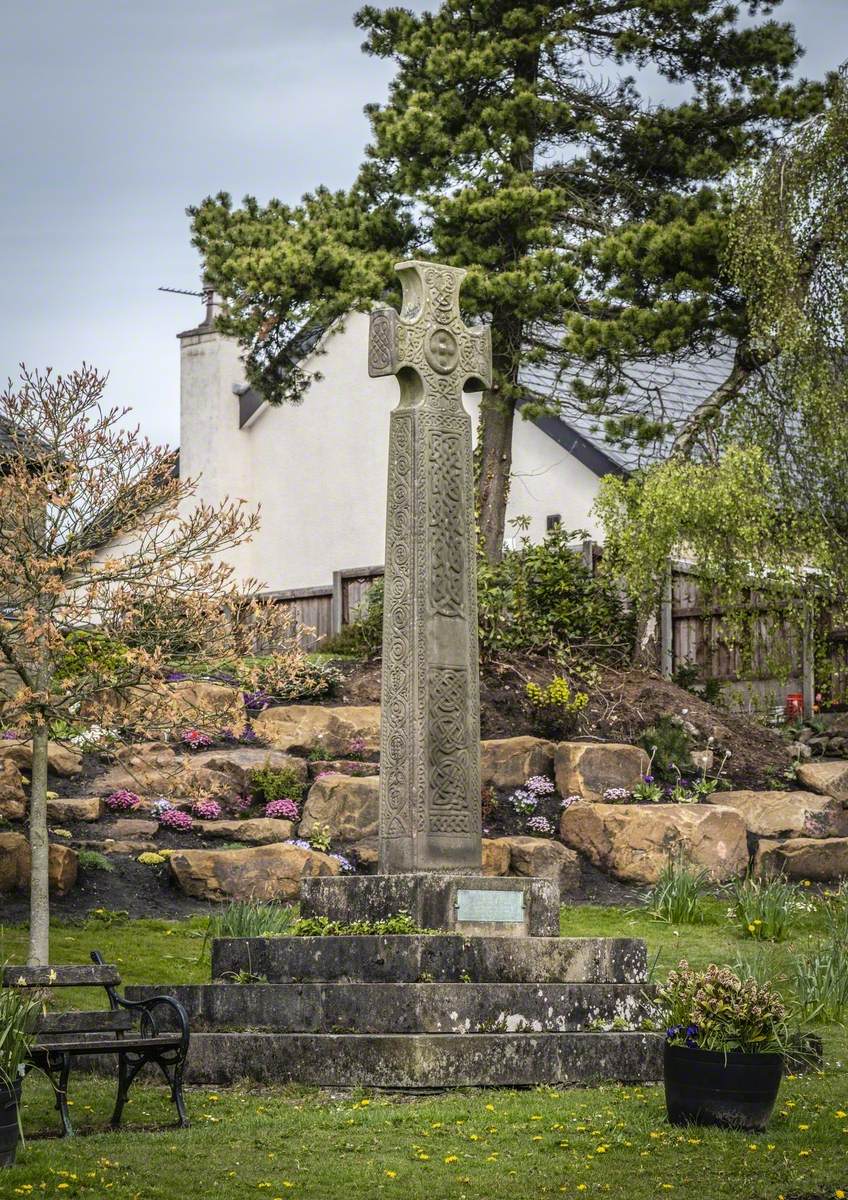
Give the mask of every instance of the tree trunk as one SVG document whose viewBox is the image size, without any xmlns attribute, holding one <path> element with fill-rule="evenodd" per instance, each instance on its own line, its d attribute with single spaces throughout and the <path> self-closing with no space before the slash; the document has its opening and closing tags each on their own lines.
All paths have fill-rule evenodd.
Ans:
<svg viewBox="0 0 848 1200">
<path fill-rule="evenodd" d="M 512 442 L 515 408 L 514 402 L 504 400 L 497 392 L 487 391 L 483 395 L 481 406 L 481 433 L 479 491 L 479 529 L 486 558 L 491 564 L 500 561 L 502 555 L 512 458 Z"/>
<path fill-rule="evenodd" d="M 33 730 L 29 838 L 31 858 L 30 885 L 30 920 L 28 964 L 34 966 L 49 963 L 49 854 L 47 809 L 48 728 L 44 725 L 40 725 Z"/>
</svg>

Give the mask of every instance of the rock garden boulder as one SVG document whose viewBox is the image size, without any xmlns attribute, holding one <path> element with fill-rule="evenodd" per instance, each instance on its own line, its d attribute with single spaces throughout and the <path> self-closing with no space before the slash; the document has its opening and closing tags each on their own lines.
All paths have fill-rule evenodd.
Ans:
<svg viewBox="0 0 848 1200">
<path fill-rule="evenodd" d="M 310 779 L 316 779 L 319 775 L 330 773 L 357 776 L 371 776 L 379 773 L 379 763 L 374 761 L 364 761 L 348 759 L 314 759 L 307 762 L 308 772 Z M 293 761 L 303 761 L 297 759 Z"/>
<path fill-rule="evenodd" d="M 807 791 L 784 792 L 780 791 L 732 791 L 715 793 L 707 799 L 709 804 L 735 809 L 745 822 L 748 832 L 759 837 L 772 838 L 798 836 L 817 837 L 840 836 L 848 834 L 848 815 L 840 803 L 829 796 L 818 795 Z"/>
<path fill-rule="evenodd" d="M 714 880 L 722 881 L 743 875 L 749 863 L 745 822 L 735 810 L 714 805 L 622 805 L 575 803 L 562 814 L 560 832 L 563 843 L 586 857 L 596 867 L 622 881 L 635 884 L 650 885 L 656 882 L 671 853 L 681 846 L 691 862 L 706 869 Z"/>
<path fill-rule="evenodd" d="M 803 837 L 780 841 L 764 839 L 758 845 L 754 861 L 754 872 L 761 877 L 780 873 L 792 880 L 830 881 L 848 875 L 848 837 L 820 838 L 807 838 Z"/>
<path fill-rule="evenodd" d="M 336 875 L 341 870 L 338 862 L 325 854 L 286 844 L 276 844 L 241 850 L 178 850 L 168 858 L 169 868 L 177 884 L 186 895 L 202 900 L 223 901 L 232 899 L 263 901 L 279 900 L 290 901 L 299 899 L 300 880 L 310 877 Z"/>
<path fill-rule="evenodd" d="M 600 802 L 606 789 L 613 788 L 633 789 L 647 772 L 649 760 L 645 751 L 632 745 L 609 743 L 561 742 L 555 748 L 555 775 L 557 789 L 562 796 L 579 795 L 585 800 Z"/>
<path fill-rule="evenodd" d="M 562 891 L 576 890 L 580 881 L 580 868 L 579 859 L 575 851 L 556 841 L 528 836 L 512 836 L 500 840 L 508 847 L 510 859 L 510 874 L 521 876 L 546 878 L 558 883 Z"/>
<path fill-rule="evenodd" d="M 803 786 L 817 793 L 831 796 L 843 802 L 848 801 L 848 761 L 808 761 L 797 766 L 796 777 Z"/>
<path fill-rule="evenodd" d="M 8 891 L 28 887 L 30 875 L 30 851 L 27 839 L 19 833 L 0 833 L 0 891 Z M 49 847 L 49 884 L 51 892 L 60 897 L 69 892 L 76 882 L 78 871 L 78 856 L 75 850 L 64 844 L 51 843 Z"/>
<path fill-rule="evenodd" d="M 69 778 L 80 774 L 82 770 L 82 757 L 78 752 L 51 740 L 48 744 L 48 768 L 55 775 Z M 30 773 L 32 764 L 32 741 L 16 740 L 0 740 L 0 760 L 12 761 L 20 770 Z"/>
<path fill-rule="evenodd" d="M 362 738 L 364 753 L 376 753 L 379 749 L 380 725 L 380 706 L 337 706 L 287 705 L 268 709 L 258 715 L 253 724 L 256 731 L 276 749 L 299 754 L 306 754 L 318 750 L 326 751 L 328 757 L 344 757 L 352 738 Z"/>
<path fill-rule="evenodd" d="M 170 684 L 168 690 L 172 697 L 172 712 L 177 719 L 188 727 L 198 726 L 215 730 L 240 726 L 246 719 L 242 692 L 239 688 L 206 681 L 185 680 Z"/>
<path fill-rule="evenodd" d="M 194 829 L 200 832 L 204 838 L 212 838 L 240 842 L 253 845 L 265 845 L 288 840 L 294 836 L 294 826 L 292 822 L 280 819 L 263 817 L 240 820 L 227 820 L 207 821 L 195 819 Z"/>
<path fill-rule="evenodd" d="M 47 815 L 49 821 L 59 823 L 94 822 L 99 820 L 103 812 L 103 801 L 101 796 L 88 796 L 75 798 L 61 797 L 47 798 Z"/>
<path fill-rule="evenodd" d="M 247 789 L 251 771 L 267 767 L 277 770 L 293 770 L 302 783 L 307 782 L 307 764 L 304 759 L 289 755 L 279 750 L 260 747 L 245 747 L 235 746 L 199 752 L 192 755 L 191 762 L 195 768 L 203 768 L 228 777 L 235 791 L 242 792 Z"/>
<path fill-rule="evenodd" d="M 21 820 L 26 815 L 27 797 L 23 786 L 21 773 L 17 765 L 10 758 L 1 758 L 0 763 L 0 817 L 10 820 Z"/>
<path fill-rule="evenodd" d="M 482 838 L 482 875 L 496 877 L 509 875 L 510 867 L 510 856 L 509 839 L 504 838 L 492 839 Z"/>
<path fill-rule="evenodd" d="M 536 775 L 553 775 L 554 749 L 553 742 L 530 736 L 521 736 L 505 739 L 485 740 L 481 742 L 481 784 L 485 787 L 490 786 L 500 789 L 518 788 L 529 778 Z"/>
<path fill-rule="evenodd" d="M 342 775 L 327 775 L 315 781 L 309 791 L 299 828 L 299 836 L 306 839 L 317 828 L 328 826 L 331 840 L 349 845 L 377 836 L 379 785 L 379 776 L 357 777 Z"/>
<path fill-rule="evenodd" d="M 172 748 L 162 743 L 142 743 L 121 748 L 115 755 L 116 764 L 94 782 L 94 787 L 99 794 L 108 795 L 115 791 L 125 789 L 141 794 L 160 795 L 170 797 L 228 797 L 238 790 L 231 775 L 222 770 L 213 770 L 199 762 L 200 755 L 176 754 Z"/>
</svg>

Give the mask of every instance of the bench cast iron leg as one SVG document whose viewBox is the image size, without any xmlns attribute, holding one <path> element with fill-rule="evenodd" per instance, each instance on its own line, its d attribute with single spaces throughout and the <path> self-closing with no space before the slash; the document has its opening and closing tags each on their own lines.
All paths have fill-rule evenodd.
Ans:
<svg viewBox="0 0 848 1200">
<path fill-rule="evenodd" d="M 111 1127 L 116 1129 L 120 1126 L 122 1114 L 131 1080 L 126 1057 L 124 1054 L 118 1054 L 118 1086 L 115 1106 L 110 1122 Z"/>
<path fill-rule="evenodd" d="M 56 1094 L 56 1107 L 59 1112 L 62 1132 L 62 1136 L 68 1137 L 73 1136 L 74 1132 L 69 1115 L 67 1101 L 67 1094 L 71 1063 L 70 1054 L 63 1054 L 62 1059 L 62 1064 L 60 1072 L 58 1085 L 54 1085 Z"/>
<path fill-rule="evenodd" d="M 184 1065 L 181 1061 L 169 1068 L 168 1064 L 158 1060 L 158 1064 L 170 1087 L 172 1101 L 176 1107 L 179 1127 L 186 1128 L 190 1125 L 187 1115 L 182 1088 L 183 1080 Z"/>
</svg>

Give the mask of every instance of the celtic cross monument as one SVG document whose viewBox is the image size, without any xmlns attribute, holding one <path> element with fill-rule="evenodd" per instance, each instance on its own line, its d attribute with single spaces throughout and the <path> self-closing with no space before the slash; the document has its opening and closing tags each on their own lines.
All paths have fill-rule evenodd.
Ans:
<svg viewBox="0 0 848 1200">
<path fill-rule="evenodd" d="M 481 860 L 479 687 L 471 420 L 462 403 L 462 392 L 491 386 L 491 341 L 489 328 L 467 329 L 459 313 L 459 293 L 465 270 L 411 260 L 397 266 L 403 289 L 402 310 L 375 310 L 370 320 L 369 375 L 397 375 L 401 401 L 390 417 L 385 571 L 379 841 L 379 871 L 385 875 L 421 871 L 480 872 Z"/>
</svg>

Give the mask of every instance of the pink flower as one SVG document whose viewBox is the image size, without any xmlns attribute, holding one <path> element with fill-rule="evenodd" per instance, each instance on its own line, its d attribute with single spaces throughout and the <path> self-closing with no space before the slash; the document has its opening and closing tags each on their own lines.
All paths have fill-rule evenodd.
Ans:
<svg viewBox="0 0 848 1200">
<path fill-rule="evenodd" d="M 175 808 L 171 808 L 160 813 L 158 819 L 160 827 L 171 829 L 177 831 L 188 831 L 192 829 L 193 824 L 193 820 L 190 814 Z"/>
<path fill-rule="evenodd" d="M 222 814 L 222 807 L 213 799 L 204 799 L 195 803 L 192 809 L 194 816 L 201 819 L 213 821 L 221 818 Z"/>
<path fill-rule="evenodd" d="M 121 789 L 114 792 L 107 797 L 104 802 L 106 807 L 111 811 L 115 812 L 126 811 L 134 811 L 140 804 L 140 799 L 138 795 L 125 789 Z"/>
<path fill-rule="evenodd" d="M 296 804 L 291 800 L 286 798 L 282 798 L 271 802 L 266 805 L 264 811 L 264 816 L 270 818 L 275 818 L 296 821 L 299 819 L 299 811 Z"/>
</svg>

